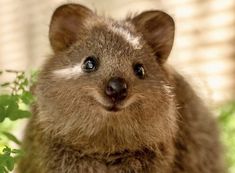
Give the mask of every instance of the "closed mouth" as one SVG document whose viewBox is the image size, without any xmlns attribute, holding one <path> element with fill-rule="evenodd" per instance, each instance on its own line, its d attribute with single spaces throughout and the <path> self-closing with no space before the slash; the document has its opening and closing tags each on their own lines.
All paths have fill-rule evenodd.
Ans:
<svg viewBox="0 0 235 173">
<path fill-rule="evenodd" d="M 115 102 L 111 100 L 93 98 L 95 102 L 96 101 L 100 107 L 106 111 L 111 113 L 111 112 L 115 113 L 113 112 L 118 112 L 125 108 L 126 107 L 124 103 L 119 102 Z"/>
<path fill-rule="evenodd" d="M 108 107 L 104 107 L 107 111 L 112 112 L 116 112 L 120 111 L 120 107 L 119 109 L 116 105 L 115 105 Z"/>
<path fill-rule="evenodd" d="M 117 112 L 121 110 L 121 108 L 116 104 L 114 103 L 110 105 L 105 105 L 101 104 L 102 108 L 109 112 Z"/>
</svg>

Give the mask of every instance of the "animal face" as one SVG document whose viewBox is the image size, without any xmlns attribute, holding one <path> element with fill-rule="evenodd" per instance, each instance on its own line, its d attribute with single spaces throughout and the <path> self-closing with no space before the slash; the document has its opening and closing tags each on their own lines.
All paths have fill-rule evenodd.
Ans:
<svg viewBox="0 0 235 173">
<path fill-rule="evenodd" d="M 164 68 L 164 62 L 168 55 L 172 46 L 173 39 L 171 18 L 164 13 L 156 11 L 149 13 L 143 13 L 134 18 L 123 21 L 114 21 L 110 19 L 105 19 L 97 16 L 87 8 L 79 5 L 70 4 L 58 8 L 53 15 L 50 30 L 50 39 L 54 54 L 45 64 L 39 78 L 36 91 L 38 99 L 39 114 L 38 119 L 44 126 L 45 131 L 51 131 L 57 136 L 59 136 L 69 143 L 76 146 L 84 144 L 93 145 L 97 148 L 112 145 L 113 148 L 139 147 L 139 145 L 151 144 L 156 139 L 160 141 L 173 133 L 175 118 L 175 106 L 173 94 L 167 74 Z M 154 23 L 154 28 L 157 22 L 160 24 L 155 29 L 149 24 Z M 169 34 L 162 38 L 164 34 Z M 136 146 L 132 146 L 134 141 Z"/>
</svg>

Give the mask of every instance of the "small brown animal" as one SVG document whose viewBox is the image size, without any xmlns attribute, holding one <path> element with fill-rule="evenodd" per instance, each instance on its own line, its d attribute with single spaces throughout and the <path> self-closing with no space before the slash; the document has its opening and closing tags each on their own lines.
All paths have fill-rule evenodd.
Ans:
<svg viewBox="0 0 235 173">
<path fill-rule="evenodd" d="M 26 153 L 18 167 L 19 173 L 223 173 L 223 167 L 216 122 L 207 109 L 188 83 L 171 67 L 165 64 L 173 44 L 175 27 L 173 19 L 165 13 L 160 11 L 148 11 L 122 21 L 115 21 L 111 19 L 98 16 L 89 9 L 81 5 L 75 4 L 68 4 L 58 7 L 52 17 L 50 26 L 49 37 L 54 53 L 47 61 L 43 67 L 35 88 L 36 102 L 32 109 L 33 115 L 27 127 L 23 147 Z"/>
</svg>

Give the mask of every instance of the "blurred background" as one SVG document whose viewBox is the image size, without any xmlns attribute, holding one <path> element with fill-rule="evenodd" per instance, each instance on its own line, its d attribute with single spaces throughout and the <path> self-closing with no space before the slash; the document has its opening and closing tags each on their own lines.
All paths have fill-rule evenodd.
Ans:
<svg viewBox="0 0 235 173">
<path fill-rule="evenodd" d="M 145 10 L 158 9 L 165 11 L 174 18 L 176 25 L 176 34 L 175 43 L 168 62 L 171 64 L 187 78 L 205 101 L 215 112 L 220 117 L 223 133 L 223 139 L 230 148 L 229 151 L 230 172 L 235 173 L 235 138 L 233 134 L 235 134 L 235 104 L 232 102 L 235 101 L 235 0 L 111 0 L 75 0 L 71 1 L 57 0 L 26 0 L 22 1 L 10 0 L 0 0 L 0 70 L 26 70 L 39 69 L 44 60 L 51 51 L 48 40 L 48 29 L 51 16 L 55 8 L 62 4 L 69 2 L 77 2 L 85 5 L 96 11 L 99 14 L 112 17 L 116 19 L 123 19 L 129 13 L 141 12 Z M 10 74 L 0 75 L 0 82 L 7 81 L 15 76 Z"/>
</svg>

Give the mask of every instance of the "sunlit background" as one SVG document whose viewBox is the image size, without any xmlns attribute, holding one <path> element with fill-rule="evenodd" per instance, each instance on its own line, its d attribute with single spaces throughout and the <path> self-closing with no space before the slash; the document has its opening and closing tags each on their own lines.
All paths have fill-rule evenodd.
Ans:
<svg viewBox="0 0 235 173">
<path fill-rule="evenodd" d="M 199 94 L 211 108 L 215 110 L 219 107 L 235 99 L 235 0 L 111 0 L 82 0 L 78 1 L 50 0 L 0 0 L 0 70 L 24 70 L 39 69 L 44 60 L 51 51 L 48 40 L 48 28 L 51 16 L 55 8 L 60 5 L 67 2 L 78 2 L 87 6 L 94 10 L 99 14 L 112 17 L 118 19 L 123 19 L 127 14 L 139 12 L 152 9 L 159 9 L 167 12 L 173 17 L 176 23 L 176 34 L 175 43 L 170 57 L 169 62 L 188 79 Z M 7 74 L 5 75 L 0 75 L 0 82 L 7 81 L 13 76 Z M 235 129 L 235 122 L 230 126 Z M 231 138 L 229 135 L 225 137 Z M 235 146 L 233 150 L 235 154 Z M 235 165 L 233 170 L 235 173 Z M 233 115 L 235 117 L 235 110 Z"/>
</svg>

